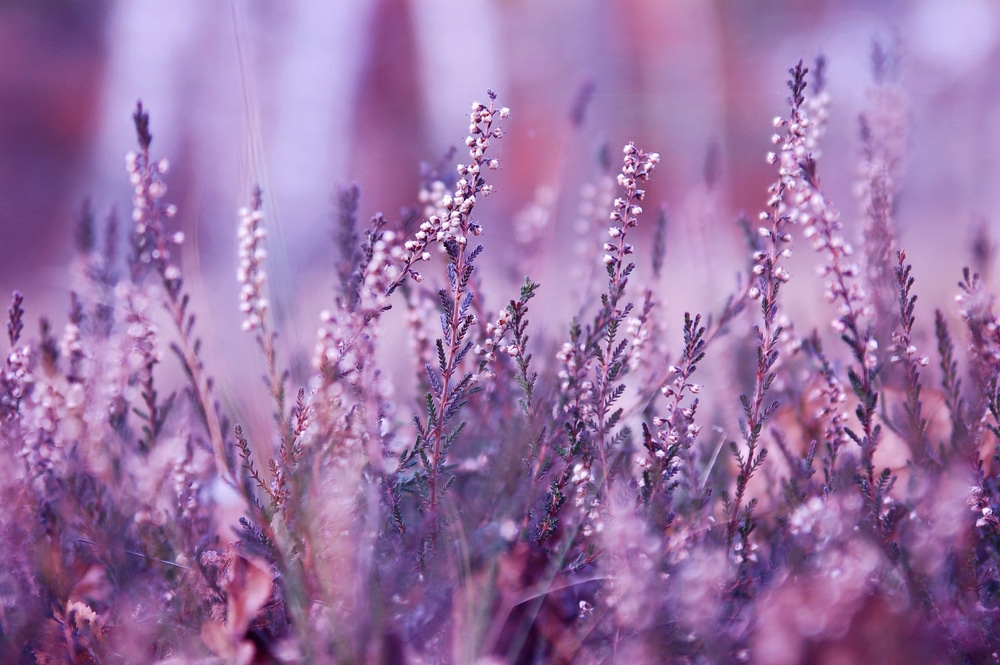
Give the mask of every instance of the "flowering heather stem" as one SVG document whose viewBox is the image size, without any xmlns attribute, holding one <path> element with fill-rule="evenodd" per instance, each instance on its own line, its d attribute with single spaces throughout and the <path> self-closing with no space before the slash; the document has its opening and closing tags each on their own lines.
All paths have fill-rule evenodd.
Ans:
<svg viewBox="0 0 1000 665">
<path fill-rule="evenodd" d="M 642 476 L 640 482 L 640 498 L 647 508 L 654 503 L 660 493 L 665 494 L 668 498 L 676 483 L 670 481 L 680 467 L 687 475 L 686 481 L 693 494 L 699 493 L 697 474 L 692 464 L 692 447 L 701 428 L 694 421 L 699 402 L 696 396 L 688 405 L 681 407 L 687 392 L 697 396 L 701 391 L 701 386 L 690 381 L 699 363 L 704 359 L 707 342 L 705 337 L 706 327 L 701 324 L 701 317 L 686 313 L 684 323 L 684 348 L 677 363 L 667 368 L 671 375 L 669 382 L 664 382 L 660 390 L 667 401 L 665 417 L 653 417 L 653 424 L 657 429 L 655 435 L 644 425 L 644 446 L 648 454 L 639 460 Z M 664 508 L 662 517 L 669 521 L 670 511 Z"/>
<path fill-rule="evenodd" d="M 631 301 L 620 307 L 634 263 L 625 259 L 635 251 L 627 240 L 629 232 L 637 226 L 646 192 L 642 187 L 660 160 L 659 153 L 646 153 L 630 143 L 623 148 L 623 166 L 617 180 L 622 192 L 614 201 L 607 233 L 610 239 L 601 246 L 608 279 L 607 291 L 601 295 L 601 306 L 592 323 L 585 328 L 575 319 L 570 328 L 569 339 L 556 357 L 561 361 L 559 402 L 556 412 L 561 421 L 567 444 L 558 450 L 565 464 L 559 475 L 550 485 L 536 532 L 536 541 L 542 542 L 555 535 L 559 522 L 558 514 L 567 499 L 565 491 L 572 483 L 577 506 L 589 505 L 587 512 L 601 503 L 597 497 L 587 498 L 598 481 L 605 496 L 610 488 L 613 459 L 611 455 L 630 435 L 626 427 L 613 436 L 609 435 L 625 414 L 622 408 L 610 411 L 626 387 L 620 381 L 628 371 L 628 339 L 617 341 L 619 327 L 633 309 Z M 547 468 L 550 462 L 540 455 L 538 468 Z M 594 461 L 600 464 L 595 474 Z"/>
<path fill-rule="evenodd" d="M 760 214 L 759 234 L 764 240 L 764 248 L 754 253 L 755 265 L 753 271 L 758 281 L 747 294 L 752 298 L 760 300 L 763 326 L 755 325 L 754 330 L 758 340 L 757 361 L 752 396 L 741 395 L 745 420 L 740 423 L 746 445 L 745 455 L 734 441 L 729 444 L 739 467 L 736 483 L 734 500 L 728 510 L 727 544 L 732 547 L 738 527 L 745 539 L 752 527 L 750 518 L 755 502 L 743 509 L 742 505 L 749 479 L 766 458 L 767 450 L 760 447 L 760 439 L 765 422 L 779 406 L 776 399 L 765 406 L 766 396 L 776 376 L 775 369 L 779 354 L 777 346 L 783 328 L 778 323 L 778 296 L 781 285 L 789 281 L 789 272 L 779 263 L 791 255 L 791 236 L 786 228 L 793 223 L 786 197 L 799 186 L 800 165 L 796 142 L 803 126 L 801 110 L 808 69 L 800 62 L 790 70 L 790 117 L 786 120 L 776 119 L 775 126 L 788 128 L 785 137 L 774 135 L 773 140 L 782 145 L 778 181 L 769 188 L 768 209 Z M 770 163 L 780 160 L 772 153 L 767 156 Z"/>
<path fill-rule="evenodd" d="M 151 162 L 149 150 L 152 138 L 149 128 L 149 116 L 139 102 L 133 116 L 140 149 L 139 153 L 129 153 L 126 157 L 126 164 L 134 190 L 132 219 L 135 223 L 134 235 L 133 278 L 136 282 L 142 280 L 150 268 L 154 268 L 160 278 L 165 292 L 164 305 L 179 335 L 179 342 L 171 346 L 180 359 L 192 385 L 199 411 L 205 425 L 215 459 L 216 473 L 233 485 L 232 475 L 227 460 L 221 424 L 212 390 L 212 381 L 207 375 L 200 357 L 200 341 L 191 337 L 195 316 L 188 312 L 189 295 L 183 292 L 183 281 L 179 268 L 170 261 L 170 246 L 182 244 L 184 237 L 179 231 L 168 238 L 162 223 L 176 214 L 176 206 L 164 205 L 161 200 L 167 189 L 160 176 L 169 171 L 168 160 L 162 159 L 155 164 Z"/>
<path fill-rule="evenodd" d="M 469 310 L 475 295 L 470 283 L 476 258 L 482 249 L 481 245 L 469 250 L 468 238 L 482 234 L 482 229 L 471 217 L 478 195 L 487 196 L 492 190 L 483 177 L 483 169 L 497 169 L 497 160 L 487 160 L 485 154 L 491 138 L 500 139 L 504 133 L 498 128 L 493 128 L 494 117 L 507 118 L 510 110 L 494 106 L 495 94 L 490 92 L 490 106 L 473 102 L 470 118 L 470 133 L 466 140 L 471 163 L 457 166 L 459 178 L 454 195 L 446 195 L 440 204 L 442 214 L 430 215 L 412 239 L 404 243 L 404 273 L 413 273 L 410 265 L 419 258 L 428 258 L 427 248 L 434 242 L 442 243 L 449 258 L 447 273 L 449 288 L 438 291 L 442 308 L 441 325 L 445 337 L 437 342 L 438 368 L 425 367 L 433 390 L 427 396 L 428 411 L 426 424 L 418 424 L 419 433 L 415 451 L 419 451 L 427 476 L 427 498 L 430 515 L 435 519 L 443 492 L 447 489 L 447 483 L 442 483 L 447 453 L 463 425 L 448 432 L 449 421 L 477 389 L 476 374 L 461 371 L 461 362 L 474 345 L 467 336 L 477 317 Z"/>
<path fill-rule="evenodd" d="M 612 224 L 608 231 L 611 241 L 603 245 L 605 253 L 603 257 L 609 279 L 607 291 L 602 295 L 602 306 L 593 329 L 597 365 L 595 369 L 596 439 L 594 443 L 601 462 L 601 474 L 605 492 L 610 491 L 612 470 L 608 458 L 614 443 L 608 439 L 610 430 L 616 426 L 624 413 L 621 409 L 610 411 L 624 391 L 624 384 L 618 382 L 628 371 L 627 360 L 623 355 L 630 341 L 617 339 L 619 327 L 634 308 L 631 302 L 619 309 L 629 277 L 636 265 L 625 258 L 634 252 L 634 246 L 626 241 L 630 231 L 638 226 L 638 217 L 643 211 L 641 204 L 645 197 L 643 186 L 660 160 L 659 153 L 645 153 L 630 142 L 624 147 L 623 168 L 617 179 L 622 195 L 615 199 L 610 217 Z M 604 349 L 597 345 L 603 337 Z"/>
<path fill-rule="evenodd" d="M 869 295 L 858 281 L 860 267 L 850 259 L 855 249 L 841 236 L 842 224 L 839 213 L 827 200 L 821 189 L 817 170 L 818 140 L 823 131 L 824 99 L 819 97 L 813 118 L 803 110 L 791 120 L 787 168 L 798 176 L 798 187 L 792 198 L 796 220 L 805 227 L 803 235 L 810 240 L 813 248 L 825 256 L 820 275 L 826 278 L 825 300 L 837 306 L 838 318 L 833 321 L 834 328 L 851 350 L 857 365 L 848 370 L 849 381 L 860 403 L 855 412 L 861 426 L 860 433 L 846 427 L 845 432 L 861 449 L 861 470 L 855 480 L 866 501 L 872 522 L 880 533 L 885 534 L 886 526 L 883 522 L 881 499 L 891 483 L 887 470 L 876 479 L 874 457 L 881 435 L 881 426 L 875 422 L 879 396 L 875 383 L 880 369 L 877 355 L 878 345 L 870 326 L 862 325 L 862 317 L 873 314 Z"/>
<path fill-rule="evenodd" d="M 240 310 L 244 317 L 242 327 L 245 332 L 253 332 L 257 342 L 264 355 L 267 371 L 265 379 L 275 406 L 274 418 L 280 433 L 283 448 L 291 440 L 291 425 L 285 414 L 285 388 L 287 374 L 278 370 L 276 346 L 277 334 L 270 329 L 269 318 L 270 303 L 265 293 L 267 275 L 264 265 L 268 253 L 263 243 L 267 236 L 262 207 L 262 193 L 258 186 L 253 192 L 250 208 L 240 208 L 238 233 L 239 251 L 238 281 L 241 285 L 240 300 Z"/>
</svg>

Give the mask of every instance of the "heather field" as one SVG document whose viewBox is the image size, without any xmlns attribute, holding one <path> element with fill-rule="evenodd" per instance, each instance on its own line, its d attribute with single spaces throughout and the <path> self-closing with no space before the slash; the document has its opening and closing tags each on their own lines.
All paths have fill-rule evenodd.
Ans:
<svg viewBox="0 0 1000 665">
<path fill-rule="evenodd" d="M 0 286 L 10 294 L 0 358 L 0 663 L 46 664 L 621 663 L 1000 663 L 1000 361 L 1000 324 L 994 311 L 1000 90 L 1000 12 L 987 2 L 823 3 L 788 11 L 769 3 L 617 2 L 462 3 L 374 0 L 352 4 L 47 3 L 0 7 Z"/>
</svg>

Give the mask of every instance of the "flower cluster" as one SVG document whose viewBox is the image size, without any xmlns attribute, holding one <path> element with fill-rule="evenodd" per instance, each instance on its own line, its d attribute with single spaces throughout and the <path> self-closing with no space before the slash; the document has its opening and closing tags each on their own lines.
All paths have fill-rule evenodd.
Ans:
<svg viewBox="0 0 1000 665">
<path fill-rule="evenodd" d="M 238 258 L 237 279 L 241 287 L 240 294 L 240 310 L 244 317 L 242 325 L 244 331 L 258 330 L 264 322 L 269 303 L 264 293 L 267 275 L 262 263 L 267 257 L 267 250 L 262 244 L 268 233 L 263 223 L 264 217 L 263 212 L 260 208 L 260 197 L 255 195 L 254 205 L 250 208 L 244 207 L 239 210 L 239 223 L 237 236 L 238 244 Z"/>
<path fill-rule="evenodd" d="M 490 145 L 490 140 L 502 138 L 504 130 L 493 126 L 495 119 L 507 119 L 511 113 L 507 107 L 495 107 L 493 94 L 489 106 L 474 101 L 470 115 L 469 134 L 464 142 L 469 149 L 470 163 L 456 166 L 459 178 L 453 193 L 445 193 L 442 185 L 423 197 L 425 204 L 431 207 L 431 213 L 411 239 L 404 241 L 402 258 L 407 268 L 417 261 L 425 261 L 430 259 L 429 247 L 434 243 L 443 243 L 451 239 L 461 245 L 467 244 L 469 235 L 479 235 L 483 232 L 481 226 L 471 221 L 471 212 L 476 203 L 477 195 L 488 196 L 494 188 L 485 182 L 483 171 L 499 169 L 499 160 L 486 158 L 486 152 Z"/>
<path fill-rule="evenodd" d="M 126 298 L 125 331 L 126 366 L 133 372 L 151 372 L 152 366 L 161 360 L 160 356 L 157 326 L 146 317 L 145 312 L 148 305 L 148 300 L 139 294 L 130 293 Z"/>
<path fill-rule="evenodd" d="M 660 155 L 655 152 L 646 153 L 636 147 L 632 142 L 623 148 L 623 167 L 617 178 L 618 185 L 624 190 L 622 195 L 614 200 L 613 209 L 610 215 L 611 225 L 606 232 L 611 240 L 603 245 L 605 253 L 602 259 L 609 270 L 609 275 L 613 271 L 612 281 L 616 284 L 621 281 L 624 257 L 633 253 L 635 247 L 625 241 L 628 231 L 638 226 L 638 217 L 643 211 L 641 204 L 645 197 L 645 191 L 642 187 L 649 178 L 653 170 L 660 161 Z"/>
<path fill-rule="evenodd" d="M 630 339 L 629 347 L 627 350 L 627 362 L 630 372 L 639 368 L 643 360 L 643 352 L 649 344 L 651 334 L 647 311 L 643 315 L 629 317 L 626 323 L 626 337 Z"/>
<path fill-rule="evenodd" d="M 977 528 L 991 527 L 996 531 L 1000 532 L 1000 522 L 990 503 L 989 499 L 981 486 L 975 485 L 970 487 L 970 495 L 967 502 L 971 511 L 979 515 L 976 524 Z"/>
<path fill-rule="evenodd" d="M 594 360 L 586 351 L 586 346 L 580 343 L 564 342 L 561 348 L 556 354 L 556 358 L 561 364 L 558 374 L 560 394 L 568 397 L 561 406 L 560 411 L 566 415 L 575 409 L 579 409 L 578 417 L 585 421 L 590 421 L 594 418 L 593 397 L 594 384 L 590 379 Z"/>
<path fill-rule="evenodd" d="M 520 351 L 514 342 L 504 343 L 504 337 L 510 326 L 512 314 L 507 308 L 500 312 L 496 321 L 487 323 L 486 328 L 487 338 L 481 343 L 474 346 L 473 351 L 489 362 L 495 361 L 497 351 L 512 357 L 517 357 Z"/>
<path fill-rule="evenodd" d="M 595 491 L 597 480 L 592 465 L 577 462 L 573 467 L 570 483 L 573 488 L 573 505 L 578 509 L 580 518 L 580 531 L 583 536 L 589 538 L 594 534 L 602 532 L 604 528 L 601 500 Z"/>
<path fill-rule="evenodd" d="M 16 413 L 19 403 L 29 389 L 33 379 L 30 369 L 31 351 L 30 346 L 17 346 L 11 350 L 8 356 L 2 378 L 2 401 L 0 405 L 5 413 Z"/>
<path fill-rule="evenodd" d="M 359 343 L 366 347 L 375 343 L 375 333 L 380 330 L 376 324 L 382 314 L 390 308 L 390 297 L 405 277 L 406 273 L 399 265 L 403 252 L 397 232 L 383 229 L 387 222 L 381 215 L 376 215 L 372 222 L 362 249 L 360 263 L 354 269 L 360 276 L 356 301 L 342 301 L 337 309 L 325 309 L 319 314 L 320 321 L 313 360 L 314 366 L 326 377 L 339 375 L 352 371 L 361 361 L 359 355 L 365 352 L 355 348 Z M 366 340 L 362 340 L 362 328 L 367 327 Z M 415 281 L 419 281 L 419 274 L 410 270 Z"/>
<path fill-rule="evenodd" d="M 803 225 L 803 236 L 810 241 L 813 249 L 826 255 L 826 261 L 817 269 L 820 277 L 826 278 L 824 297 L 828 303 L 838 303 L 838 317 L 832 324 L 836 332 L 843 333 L 851 320 L 871 313 L 866 290 L 856 278 L 861 274 L 860 266 L 849 258 L 854 255 L 854 248 L 842 235 L 843 226 L 839 213 L 829 202 L 820 189 L 817 162 L 820 156 L 819 141 L 823 134 L 828 113 L 829 94 L 822 90 L 806 98 L 799 92 L 799 103 L 794 105 L 789 118 L 775 118 L 774 126 L 788 130 L 785 137 L 774 136 L 772 140 L 781 144 L 779 173 L 783 179 L 781 187 L 783 195 L 779 212 L 786 215 L 791 222 Z M 867 363 L 876 362 L 873 354 Z M 773 152 L 768 160 L 774 162 Z M 787 273 L 779 276 L 787 280 Z"/>
<path fill-rule="evenodd" d="M 180 279 L 180 270 L 172 261 L 171 247 L 181 245 L 185 239 L 183 232 L 178 231 L 168 236 L 163 226 L 163 221 L 176 216 L 177 209 L 175 205 L 162 202 L 168 188 L 161 177 L 169 172 L 170 164 L 165 158 L 151 164 L 147 146 L 142 152 L 129 152 L 125 158 L 126 168 L 133 190 L 131 219 L 134 223 L 134 261 L 133 270 L 138 276 L 144 270 L 143 266 L 154 266 L 169 286 Z M 136 114 L 143 114 L 141 104 Z"/>
</svg>

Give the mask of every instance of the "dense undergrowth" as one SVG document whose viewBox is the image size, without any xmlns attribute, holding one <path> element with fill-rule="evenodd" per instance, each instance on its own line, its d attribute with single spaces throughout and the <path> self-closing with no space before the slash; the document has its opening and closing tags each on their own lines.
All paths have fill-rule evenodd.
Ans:
<svg viewBox="0 0 1000 665">
<path fill-rule="evenodd" d="M 591 258 L 606 276 L 573 321 L 539 327 L 531 321 L 532 299 L 548 286 L 527 278 L 499 312 L 489 311 L 476 262 L 500 227 L 477 217 L 476 205 L 491 192 L 495 149 L 510 111 L 495 102 L 472 104 L 465 162 L 452 173 L 430 174 L 411 213 L 400 220 L 359 221 L 357 187 L 338 194 L 336 290 L 321 318 L 310 380 L 294 384 L 268 299 L 267 228 L 259 189 L 238 214 L 242 328 L 259 342 L 274 418 L 269 441 L 255 441 L 219 407 L 212 376 L 227 371 L 204 354 L 178 257 L 184 237 L 171 228 L 178 210 L 165 199 L 168 162 L 153 157 L 149 117 L 140 104 L 134 115 L 139 148 L 126 159 L 134 194 L 129 247 L 120 252 L 113 220 L 104 228 L 85 213 L 79 240 L 84 272 L 64 327 L 57 331 L 44 318 L 36 335 L 25 331 L 30 305 L 15 293 L 7 323 L 9 345 L 0 390 L 3 457 L 0 594 L 0 660 L 12 663 L 202 663 L 995 662 L 1000 648 L 1000 530 L 995 449 L 1000 433 L 1000 330 L 984 285 L 970 270 L 961 279 L 958 302 L 965 330 L 951 331 L 941 310 L 932 322 L 937 349 L 917 349 L 916 280 L 893 226 L 894 175 L 900 159 L 887 113 L 862 119 L 862 251 L 855 252 L 823 187 L 820 151 L 828 101 L 820 62 L 811 77 L 801 63 L 790 70 L 788 112 L 773 122 L 772 182 L 757 220 L 743 220 L 748 259 L 740 285 L 722 307 L 683 316 L 681 345 L 667 344 L 654 291 L 638 282 L 637 261 L 657 276 L 662 268 L 665 212 L 642 209 L 660 157 L 628 143 L 591 224 Z M 790 320 L 782 301 L 792 250 L 813 253 L 826 293 L 820 321 Z M 404 309 L 417 393 L 390 392 L 382 349 L 388 309 Z M 723 350 L 739 363 L 723 388 L 700 378 L 699 365 Z M 714 389 L 714 402 L 735 405 L 740 418 L 725 423 L 699 406 Z M 161 375 L 170 362 L 183 369 L 186 385 L 165 395 Z M 655 228 L 652 259 L 636 249 L 641 224 Z"/>
</svg>

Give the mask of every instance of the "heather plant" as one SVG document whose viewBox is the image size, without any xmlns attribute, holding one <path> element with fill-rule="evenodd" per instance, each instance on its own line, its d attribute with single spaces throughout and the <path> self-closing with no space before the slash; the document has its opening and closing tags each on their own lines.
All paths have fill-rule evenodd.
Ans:
<svg viewBox="0 0 1000 665">
<path fill-rule="evenodd" d="M 876 48 L 873 105 L 861 118 L 861 260 L 823 184 L 820 149 L 830 105 L 824 61 L 790 68 L 788 111 L 773 121 L 772 180 L 756 222 L 740 217 L 748 261 L 726 302 L 680 316 L 679 343 L 670 339 L 670 316 L 660 296 L 669 241 L 667 209 L 644 211 L 660 155 L 627 142 L 615 176 L 596 172 L 578 221 L 580 308 L 569 322 L 536 311 L 536 297 L 552 286 L 519 274 L 519 285 L 490 285 L 480 270 L 483 253 L 499 251 L 503 224 L 483 212 L 510 111 L 489 91 L 487 103 L 473 102 L 461 165 L 427 168 L 413 207 L 394 219 L 359 220 L 360 189 L 346 186 L 335 195 L 333 283 L 318 322 L 310 372 L 296 371 L 271 300 L 265 192 L 256 187 L 237 214 L 240 325 L 259 349 L 272 425 L 263 431 L 228 421 L 211 377 L 227 371 L 204 353 L 179 258 L 185 238 L 171 227 L 180 210 L 166 201 L 169 162 L 153 157 L 150 117 L 140 103 L 133 116 L 139 148 L 125 158 L 133 196 L 128 251 L 120 251 L 115 216 L 101 228 L 88 204 L 79 221 L 80 278 L 61 332 L 45 317 L 32 337 L 30 303 L 15 292 L 7 316 L 8 349 L 0 382 L 4 512 L 0 519 L 5 566 L 0 573 L 0 655 L 5 663 L 377 663 L 764 662 L 995 662 L 1000 645 L 1000 480 L 1000 330 L 986 283 L 969 268 L 958 285 L 960 337 L 941 308 L 934 315 L 937 364 L 925 350 L 917 306 L 919 275 L 900 246 L 892 205 L 905 134 L 902 91 L 886 51 Z M 541 192 L 514 224 L 519 244 L 536 240 L 557 213 L 553 192 Z M 825 294 L 818 321 L 794 320 L 784 301 L 793 280 Z M 812 246 L 821 282 L 791 274 L 796 243 Z M 388 350 L 388 328 L 402 320 L 408 342 L 403 368 Z M 725 383 L 703 369 L 715 355 L 736 361 Z M 589 89 L 570 119 L 578 127 Z"/>
</svg>

